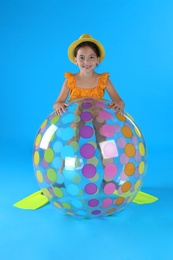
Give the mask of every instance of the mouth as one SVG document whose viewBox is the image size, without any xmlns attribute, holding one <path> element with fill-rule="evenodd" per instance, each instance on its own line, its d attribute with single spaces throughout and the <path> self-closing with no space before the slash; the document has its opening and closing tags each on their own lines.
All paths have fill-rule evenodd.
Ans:
<svg viewBox="0 0 173 260">
<path fill-rule="evenodd" d="M 83 66 L 84 69 L 89 69 L 93 66 L 87 65 Z"/>
</svg>

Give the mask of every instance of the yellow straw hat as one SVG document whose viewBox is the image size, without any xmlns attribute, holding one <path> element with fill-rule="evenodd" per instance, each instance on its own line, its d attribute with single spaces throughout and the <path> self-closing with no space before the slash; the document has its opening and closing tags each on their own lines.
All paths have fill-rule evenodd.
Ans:
<svg viewBox="0 0 173 260">
<path fill-rule="evenodd" d="M 75 49 L 80 43 L 85 42 L 91 42 L 96 44 L 99 50 L 100 54 L 100 62 L 104 59 L 105 53 L 104 47 L 103 46 L 98 40 L 94 39 L 91 35 L 87 34 L 82 34 L 79 38 L 79 39 L 71 43 L 71 44 L 68 49 L 68 56 L 71 62 L 74 63 L 75 63 L 74 57 L 74 53 Z"/>
</svg>

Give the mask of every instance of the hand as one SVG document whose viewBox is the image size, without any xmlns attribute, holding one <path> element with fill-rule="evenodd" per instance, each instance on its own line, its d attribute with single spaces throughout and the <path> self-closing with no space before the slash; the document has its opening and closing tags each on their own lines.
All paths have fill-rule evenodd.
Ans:
<svg viewBox="0 0 173 260">
<path fill-rule="evenodd" d="M 62 115 L 63 112 L 65 112 L 65 108 L 69 105 L 62 102 L 56 102 L 54 105 L 54 109 L 56 113 L 58 116 Z"/>
<path fill-rule="evenodd" d="M 112 108 L 110 109 L 118 110 L 122 111 L 124 114 L 124 109 L 125 103 L 121 100 L 117 101 L 114 101 L 108 105 Z"/>
</svg>

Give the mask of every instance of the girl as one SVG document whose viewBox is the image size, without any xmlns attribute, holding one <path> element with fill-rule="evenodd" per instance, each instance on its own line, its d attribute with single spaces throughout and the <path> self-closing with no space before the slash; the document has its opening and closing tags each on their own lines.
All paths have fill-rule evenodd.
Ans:
<svg viewBox="0 0 173 260">
<path fill-rule="evenodd" d="M 95 39 L 89 34 L 82 34 L 79 39 L 75 41 L 69 46 L 68 51 L 68 56 L 71 62 L 75 63 L 79 68 L 79 72 L 75 74 L 69 72 L 65 73 L 65 80 L 60 93 L 53 107 L 57 115 L 62 115 L 62 112 L 65 112 L 65 108 L 69 105 L 66 102 L 68 95 L 70 94 L 69 101 L 76 99 L 83 98 L 94 98 L 103 99 L 104 94 L 104 90 L 106 90 L 112 100 L 110 104 L 111 108 L 117 110 L 123 111 L 125 105 L 115 89 L 113 85 L 109 79 L 109 73 L 98 74 L 94 70 L 99 63 L 104 59 L 105 53 L 103 45 L 99 41 Z"/>
</svg>

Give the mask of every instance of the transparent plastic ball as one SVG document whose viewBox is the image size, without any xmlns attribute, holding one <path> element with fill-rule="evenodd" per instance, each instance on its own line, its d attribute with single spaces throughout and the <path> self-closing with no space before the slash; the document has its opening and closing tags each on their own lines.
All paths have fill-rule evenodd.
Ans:
<svg viewBox="0 0 173 260">
<path fill-rule="evenodd" d="M 144 139 L 140 130 L 130 115 L 113 110 L 109 105 L 110 101 L 84 98 L 77 100 L 71 101 L 62 116 L 57 116 L 55 112 L 51 113 L 42 124 L 39 130 L 34 143 L 33 158 L 34 171 L 37 180 L 43 193 L 56 208 L 63 213 L 73 216 L 87 218 L 91 218 L 105 216 L 117 213 L 126 207 L 136 196 L 142 185 L 146 171 L 147 165 L 147 152 Z"/>
</svg>

